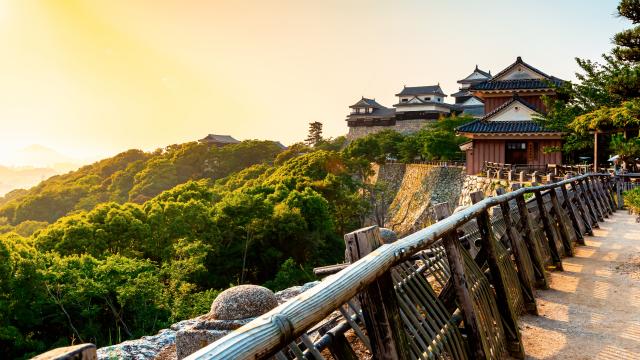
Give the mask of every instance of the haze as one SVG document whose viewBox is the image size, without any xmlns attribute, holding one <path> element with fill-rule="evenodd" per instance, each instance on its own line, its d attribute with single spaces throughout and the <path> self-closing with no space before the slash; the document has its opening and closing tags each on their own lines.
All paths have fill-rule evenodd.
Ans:
<svg viewBox="0 0 640 360">
<path fill-rule="evenodd" d="M 304 139 L 310 121 L 323 121 L 327 137 L 346 133 L 345 116 L 349 105 L 364 95 L 390 106 L 402 85 L 441 84 L 448 94 L 457 91 L 456 80 L 467 75 L 477 63 L 484 70 L 498 71 L 520 55 L 525 61 L 561 78 L 572 79 L 576 68 L 574 56 L 595 59 L 611 47 L 609 36 L 629 25 L 613 15 L 618 0 L 513 2 L 509 1 L 312 1 L 83 0 L 1 0 L 0 11 L 0 164 L 10 164 L 13 151 L 37 143 L 77 159 L 98 158 L 132 148 L 148 149 L 194 140 L 208 133 L 229 134 L 239 139 L 257 138 L 279 140 L 286 145 Z"/>
</svg>

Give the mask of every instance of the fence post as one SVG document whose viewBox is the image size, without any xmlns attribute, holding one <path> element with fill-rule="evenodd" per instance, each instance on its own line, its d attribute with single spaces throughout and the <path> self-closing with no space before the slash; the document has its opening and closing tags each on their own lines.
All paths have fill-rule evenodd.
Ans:
<svg viewBox="0 0 640 360">
<path fill-rule="evenodd" d="M 496 299 L 501 316 L 506 327 L 505 331 L 509 352 L 513 356 L 520 359 L 524 359 L 524 350 L 517 322 L 517 315 L 515 310 L 509 300 L 510 295 L 507 288 L 505 279 L 503 277 L 499 267 L 499 261 L 493 232 L 488 211 L 484 210 L 476 219 L 481 237 L 482 247 L 486 255 L 491 275 L 492 283 L 496 293 Z M 470 198 L 474 204 L 483 200 L 483 192 L 475 192 L 470 194 Z"/>
<path fill-rule="evenodd" d="M 374 282 L 366 287 L 358 296 L 362 308 L 368 335 L 371 342 L 373 357 L 377 359 L 393 360 L 409 358 L 410 353 L 408 340 L 400 314 L 399 308 L 390 271 L 386 271 Z M 354 231 L 345 235 L 346 253 L 347 260 L 352 263 L 364 257 L 383 245 L 378 226 L 372 226 Z"/>
<path fill-rule="evenodd" d="M 549 190 L 549 192 L 552 204 L 552 208 L 558 225 L 562 241 L 566 256 L 573 257 L 573 250 L 571 240 L 571 236 L 568 227 L 569 224 L 565 224 L 563 213 L 563 208 L 559 204 L 557 197 L 557 193 L 555 188 Z"/>
<path fill-rule="evenodd" d="M 518 276 L 520 281 L 526 308 L 529 313 L 538 315 L 535 297 L 535 292 L 533 283 L 535 279 L 533 264 L 525 245 L 525 249 L 522 249 L 523 239 L 521 235 L 517 230 L 515 225 L 511 217 L 511 209 L 508 201 L 500 203 L 501 211 L 505 222 L 506 234 L 509 240 L 511 247 L 518 269 Z M 502 195 L 506 192 L 503 187 L 496 189 L 497 195 Z"/>
<path fill-rule="evenodd" d="M 547 239 L 552 260 L 557 270 L 564 271 L 556 239 L 555 234 L 552 229 L 551 218 L 547 210 L 540 190 L 534 190 L 536 201 L 543 224 L 544 229 Z"/>
<path fill-rule="evenodd" d="M 614 214 L 613 213 L 613 209 L 612 202 L 608 195 L 608 193 L 605 187 L 605 181 L 604 177 L 600 176 L 596 177 L 596 185 L 598 189 L 602 199 L 606 212 L 610 215 Z"/>
<path fill-rule="evenodd" d="M 608 218 L 609 212 L 609 211 L 608 207 L 601 190 L 598 177 L 596 176 L 592 176 L 591 178 L 590 176 L 590 181 L 592 189 L 600 207 L 602 215 L 606 218 Z"/>
<path fill-rule="evenodd" d="M 578 244 L 585 245 L 583 233 L 583 226 L 586 232 L 586 227 L 575 214 L 574 206 L 572 202 L 569 194 L 566 188 L 566 184 L 561 185 L 561 191 L 563 195 L 564 200 L 563 204 L 567 211 L 572 222 L 575 232 Z"/>
<path fill-rule="evenodd" d="M 598 221 L 603 221 L 602 217 L 598 214 L 596 206 L 595 201 L 589 190 L 588 186 L 586 186 L 587 182 L 586 179 L 580 179 L 578 182 L 582 190 L 582 194 L 584 198 L 584 201 L 587 206 L 592 217 L 592 226 L 596 228 L 600 228 L 599 227 Z"/>
<path fill-rule="evenodd" d="M 619 210 L 624 208 L 624 202 L 622 194 L 622 189 L 624 182 L 624 178 L 622 177 L 618 177 L 617 176 L 615 185 L 616 189 L 617 198 L 618 206 Z"/>
<path fill-rule="evenodd" d="M 443 245 L 445 249 L 454 286 L 457 299 L 464 316 L 464 324 L 467 336 L 469 346 L 474 358 L 479 359 L 486 359 L 485 352 L 482 343 L 481 334 L 478 325 L 478 319 L 473 306 L 473 299 L 468 287 L 465 272 L 464 260 L 460 251 L 460 242 L 456 230 L 450 232 L 443 237 Z M 444 205 L 434 207 L 435 216 L 438 221 L 442 220 L 450 215 L 450 210 L 447 203 L 442 204 Z"/>
<path fill-rule="evenodd" d="M 519 211 L 522 230 L 524 235 L 524 239 L 529 251 L 534 266 L 536 279 L 536 285 L 540 288 L 545 289 L 549 288 L 544 259 L 543 259 L 535 237 L 535 228 L 532 222 L 531 216 L 525 202 L 524 195 L 520 195 L 516 197 L 516 201 Z M 516 190 L 519 188 L 519 184 L 514 184 L 513 189 Z"/>
<path fill-rule="evenodd" d="M 519 181 L 520 183 L 524 183 L 525 181 L 525 173 L 524 171 L 520 171 L 519 174 Z"/>
<path fill-rule="evenodd" d="M 594 208 L 596 209 L 596 214 L 598 218 L 598 220 L 602 222 L 607 215 L 606 214 L 600 202 L 600 200 L 596 193 L 595 188 L 592 183 L 593 181 L 592 176 L 588 176 L 586 180 L 585 178 L 585 183 L 587 187 L 588 192 L 594 204 Z"/>
<path fill-rule="evenodd" d="M 602 180 L 603 187 L 606 197 L 609 202 L 610 208 L 612 212 L 616 212 L 617 208 L 615 202 L 612 184 L 612 179 L 611 177 L 607 177 Z"/>
</svg>

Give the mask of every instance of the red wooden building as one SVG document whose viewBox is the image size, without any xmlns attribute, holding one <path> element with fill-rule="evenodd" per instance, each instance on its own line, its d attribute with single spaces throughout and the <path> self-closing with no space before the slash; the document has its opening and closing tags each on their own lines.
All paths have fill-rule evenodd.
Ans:
<svg viewBox="0 0 640 360">
<path fill-rule="evenodd" d="M 524 62 L 519 56 L 515 62 L 488 80 L 471 86 L 469 90 L 474 96 L 483 100 L 486 116 L 457 128 L 458 133 L 471 140 L 460 147 L 466 153 L 467 173 L 472 174 L 480 173 L 484 161 L 509 164 L 530 165 L 562 164 L 562 157 L 560 152 L 547 153 L 542 150 L 546 148 L 560 146 L 562 133 L 544 129 L 532 120 L 533 115 L 546 112 L 541 96 L 555 96 L 554 87 L 562 84 L 562 80 L 548 75 Z"/>
</svg>

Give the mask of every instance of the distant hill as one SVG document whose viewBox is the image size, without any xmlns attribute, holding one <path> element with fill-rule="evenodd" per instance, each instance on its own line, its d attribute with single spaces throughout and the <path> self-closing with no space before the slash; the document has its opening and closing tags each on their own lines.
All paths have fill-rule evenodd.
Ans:
<svg viewBox="0 0 640 360">
<path fill-rule="evenodd" d="M 100 203 L 110 201 L 121 203 L 129 201 L 142 203 L 166 190 L 190 180 L 223 178 L 231 173 L 259 163 L 272 162 L 283 149 L 276 142 L 268 141 L 249 140 L 220 148 L 212 147 L 206 144 L 195 142 L 169 146 L 152 152 L 144 152 L 140 150 L 130 150 L 61 175 L 52 176 L 26 191 L 13 191 L 0 198 L 0 217 L 15 225 L 27 220 L 52 222 L 68 213 L 78 210 L 90 210 Z M 42 156 L 52 160 L 64 160 L 49 149 L 39 146 L 32 146 L 24 152 L 25 156 Z M 31 179 L 35 182 L 43 177 L 36 171 Z M 15 186 L 7 182 L 7 191 Z M 25 157 L 22 161 L 34 160 Z M 48 176 L 56 174 L 51 170 Z"/>
<path fill-rule="evenodd" d="M 11 190 L 23 188 L 29 188 L 50 177 L 59 173 L 59 172 L 52 168 L 22 167 L 9 167 L 0 165 L 0 196 L 2 196 Z"/>
</svg>

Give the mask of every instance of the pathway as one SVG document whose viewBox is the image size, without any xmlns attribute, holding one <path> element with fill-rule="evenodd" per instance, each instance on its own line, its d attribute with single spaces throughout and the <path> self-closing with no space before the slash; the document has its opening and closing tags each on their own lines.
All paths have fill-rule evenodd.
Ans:
<svg viewBox="0 0 640 360">
<path fill-rule="evenodd" d="M 635 223 L 635 217 L 620 210 L 600 224 L 600 229 L 594 229 L 594 236 L 586 236 L 586 246 L 576 246 L 575 257 L 563 259 L 565 271 L 549 273 L 551 289 L 537 291 L 537 303 L 540 316 L 523 316 L 520 323 L 527 359 L 600 359 L 607 360 L 640 359 L 640 223 Z"/>
</svg>

